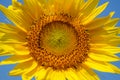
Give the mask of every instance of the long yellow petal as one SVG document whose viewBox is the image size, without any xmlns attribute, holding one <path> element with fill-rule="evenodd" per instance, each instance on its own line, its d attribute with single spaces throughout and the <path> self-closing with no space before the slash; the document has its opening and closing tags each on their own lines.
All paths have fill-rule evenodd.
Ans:
<svg viewBox="0 0 120 80">
<path fill-rule="evenodd" d="M 37 74 L 35 78 L 37 79 L 35 80 L 51 80 L 51 78 L 53 74 L 54 70 L 53 72 L 53 69 L 45 69 L 47 70 L 42 69 L 41 71 L 43 72 L 39 73 L 38 72 L 38 76 Z"/>
<path fill-rule="evenodd" d="M 109 42 L 108 44 L 112 45 L 113 46 L 119 46 L 120 42 L 120 36 L 118 39 L 114 39 Z"/>
<path fill-rule="evenodd" d="M 113 52 L 112 52 L 108 50 L 96 49 L 91 49 L 90 52 L 98 53 L 102 54 L 100 53 L 107 55 L 114 55 L 119 53 Z"/>
<path fill-rule="evenodd" d="M 15 39 L 19 41 L 25 42 L 26 41 L 25 37 L 26 39 L 27 34 L 23 31 L 18 28 L 18 27 L 8 24 L 2 23 L 0 23 L 0 32 L 5 33 L 6 33 L 3 37 L 6 39 Z M 16 32 L 15 33 L 15 31 L 16 31 Z M 23 35 L 24 35 L 24 36 L 23 37 Z"/>
<path fill-rule="evenodd" d="M 19 45 L 15 45 L 11 46 L 14 48 L 14 55 L 29 55 L 30 51 L 29 51 L 27 46 L 26 48 L 26 44 L 17 44 Z"/>
<path fill-rule="evenodd" d="M 12 5 L 8 6 L 8 9 L 15 10 L 13 11 L 19 12 L 21 9 L 22 8 L 22 4 L 19 2 L 17 1 L 19 0 L 12 0 Z"/>
<path fill-rule="evenodd" d="M 116 54 L 120 52 L 120 47 L 115 47 L 117 46 L 113 47 L 115 46 L 111 46 L 107 44 L 91 44 L 91 50 L 98 50 L 107 51 L 105 52 Z"/>
<path fill-rule="evenodd" d="M 1 52 L 0 50 L 0 56 L 9 56 L 14 54 L 7 52 Z"/>
<path fill-rule="evenodd" d="M 108 28 L 108 29 L 104 27 L 100 27 L 89 31 L 90 35 L 90 36 L 92 39 L 91 40 L 96 41 L 96 38 L 97 39 L 101 39 L 101 37 L 108 37 L 109 36 L 110 37 L 118 36 L 120 34 L 119 30 L 120 32 L 120 28 L 118 27 L 113 26 L 113 27 Z M 107 38 L 103 38 L 105 39 Z M 108 38 L 107 40 L 109 40 Z M 104 26 L 104 25 L 103 24 L 103 26 Z M 107 35 L 108 36 L 106 36 L 106 35 Z M 111 38 L 111 39 L 112 39 L 113 38 Z M 104 40 L 103 39 L 103 41 L 104 41 Z M 94 40 L 94 39 L 95 39 L 95 40 Z"/>
<path fill-rule="evenodd" d="M 92 11 L 92 12 L 81 21 L 83 24 L 86 24 L 90 22 L 97 16 L 102 12 L 103 12 L 103 11 L 106 7 L 108 4 L 108 2 L 105 3 Z"/>
<path fill-rule="evenodd" d="M 78 10 L 79 11 L 80 9 L 81 11 L 84 6 L 86 2 L 83 0 L 75 0 L 77 5 L 76 6 L 76 10 Z"/>
<path fill-rule="evenodd" d="M 93 10 L 98 4 L 99 0 L 88 0 L 85 4 L 84 6 L 83 4 L 83 7 L 80 13 L 82 12 L 84 17 L 88 16 L 91 12 L 92 10 L 93 12 Z"/>
<path fill-rule="evenodd" d="M 57 72 L 53 74 L 55 75 L 57 76 L 53 79 L 55 80 L 59 79 L 58 80 L 60 79 L 61 80 L 66 80 L 65 75 L 64 77 L 63 71 L 57 71 L 59 72 L 55 71 Z M 56 74 L 57 74 L 58 75 L 56 75 Z"/>
<path fill-rule="evenodd" d="M 41 66 L 39 69 L 40 70 L 36 73 L 35 78 L 37 80 L 50 80 L 51 76 L 50 76 L 53 71 L 51 68 L 49 68 L 45 69 L 45 68 Z"/>
<path fill-rule="evenodd" d="M 100 53 L 102 54 L 98 53 L 89 53 L 89 57 L 93 59 L 93 60 L 102 61 L 110 61 L 108 62 L 115 61 L 119 61 L 120 59 L 120 58 L 114 55 L 110 55 L 108 52 L 108 54 Z"/>
<path fill-rule="evenodd" d="M 120 42 L 120 37 L 118 36 L 113 36 L 115 35 L 111 36 L 107 35 L 107 36 L 100 35 L 99 37 L 99 35 L 95 37 L 91 37 L 92 41 L 91 39 L 91 43 L 95 44 L 99 43 L 100 44 L 107 44 L 113 46 L 117 46 L 115 47 L 119 46 Z"/>
<path fill-rule="evenodd" d="M 74 17 L 76 17 L 79 11 L 78 7 L 75 7 L 78 5 L 75 0 L 71 0 L 71 1 L 70 4 L 71 2 L 69 9 L 68 10 L 69 12 L 68 13 Z M 69 1 L 70 1 L 70 0 L 69 0 Z"/>
<path fill-rule="evenodd" d="M 76 71 L 70 68 L 71 69 L 69 69 L 63 73 L 65 74 L 65 75 L 68 80 L 80 80 L 79 76 L 78 76 Z"/>
<path fill-rule="evenodd" d="M 14 54 L 14 55 L 29 55 L 30 52 L 29 51 L 28 48 L 24 44 L 18 43 L 17 42 L 14 42 L 12 41 L 12 42 L 2 42 L 0 43 L 1 46 L 0 46 L 0 56 L 3 56 L 8 54 L 9 55 L 10 54 L 11 55 L 11 54 Z M 13 43 L 12 42 L 13 42 Z"/>
<path fill-rule="evenodd" d="M 0 39 L 0 41 L 8 42 L 7 41 L 12 43 L 11 41 L 14 41 L 20 43 L 26 42 L 26 39 L 25 38 L 26 36 L 22 37 L 21 35 L 15 33 L 7 33 Z M 14 42 L 13 43 L 14 43 Z"/>
<path fill-rule="evenodd" d="M 0 32 L 2 32 L 6 33 L 4 32 L 9 33 L 14 33 L 15 30 L 18 30 L 16 29 L 14 29 L 14 27 L 8 24 L 2 23 L 0 23 Z"/>
<path fill-rule="evenodd" d="M 56 4 L 56 0 L 46 0 L 48 1 L 44 0 L 37 0 L 39 5 L 40 5 L 41 9 L 40 10 L 40 14 L 52 15 L 56 13 L 56 10 L 59 14 L 60 10 L 58 10 L 58 7 L 59 3 L 58 5 L 59 1 L 58 0 Z M 63 0 L 59 0 L 61 1 Z M 44 7 L 44 11 L 43 9 Z M 55 4 L 55 5 L 54 6 L 54 4 Z"/>
<path fill-rule="evenodd" d="M 7 45 L 0 44 L 0 56 L 13 55 L 13 53 L 12 53 L 14 49 L 14 48 Z"/>
<path fill-rule="evenodd" d="M 88 58 L 86 62 L 84 64 L 88 66 L 93 69 L 104 72 L 108 72 L 115 73 L 120 73 L 120 69 L 119 69 L 111 64 L 106 62 L 95 61 Z"/>
<path fill-rule="evenodd" d="M 27 18 L 28 15 L 22 13 L 22 11 L 18 12 L 16 12 L 13 10 L 8 9 L 1 5 L 0 4 L 0 9 L 7 17 L 8 18 L 15 24 L 16 24 L 17 27 L 25 32 L 28 32 L 25 30 L 29 30 L 28 29 L 31 25 L 31 18 L 30 20 L 28 16 Z M 14 16 L 14 17 L 13 18 L 13 16 Z"/>
<path fill-rule="evenodd" d="M 60 1 L 56 0 L 54 1 L 55 9 L 56 10 L 59 12 L 62 12 L 63 9 L 65 13 L 69 13 L 70 11 L 71 6 L 72 8 L 72 2 L 73 4 L 74 0 L 58 0 Z M 65 6 L 60 6 L 63 5 Z M 51 1 L 52 1 L 53 0 L 51 0 Z"/>
<path fill-rule="evenodd" d="M 110 19 L 110 16 L 106 16 L 108 17 L 98 18 L 87 24 L 84 26 L 89 30 L 90 30 L 101 27 L 103 25 Z"/>
<path fill-rule="evenodd" d="M 33 58 L 29 55 L 23 55 L 25 56 L 21 55 L 14 55 L 16 56 L 11 56 L 11 57 L 4 60 L 0 62 L 0 65 L 4 65 L 13 64 L 25 62 L 31 60 Z"/>
<path fill-rule="evenodd" d="M 46 0 L 38 0 L 40 3 L 45 5 L 47 2 Z"/>
<path fill-rule="evenodd" d="M 9 45 L 16 45 L 14 44 L 18 45 L 17 44 L 21 45 L 25 44 L 25 42 L 21 42 L 15 39 L 11 39 L 10 37 L 10 39 L 6 38 L 8 36 L 4 35 L 0 40 L 0 44 Z"/>
<path fill-rule="evenodd" d="M 119 39 L 120 37 L 118 35 L 119 35 L 119 30 L 120 28 L 116 28 L 112 30 L 108 30 L 107 32 L 106 30 L 103 29 L 95 29 L 95 30 L 101 30 L 95 33 L 98 33 L 98 34 L 94 34 L 95 32 L 92 33 L 92 31 L 90 31 L 90 36 L 93 42 L 95 42 L 95 41 L 100 41 L 99 39 L 101 39 L 101 38 L 103 39 L 104 38 L 103 42 L 105 40 L 106 41 L 106 39 L 110 41 L 110 40 Z M 99 32 L 101 32 L 100 34 Z M 103 33 L 102 33 L 103 32 Z"/>
<path fill-rule="evenodd" d="M 120 28 L 116 28 L 112 30 L 105 31 L 104 29 L 102 30 L 102 29 L 98 29 L 99 31 L 97 32 L 98 34 L 96 35 L 96 34 L 94 34 L 95 32 L 92 33 L 92 31 L 90 32 L 92 34 L 90 36 L 91 37 L 91 43 L 96 44 L 99 43 L 99 44 L 107 44 L 112 46 L 118 46 L 120 44 L 120 36 L 118 36 L 119 35 L 119 30 Z M 98 33 L 101 32 L 101 33 Z M 97 30 L 97 29 L 96 29 Z"/>
<path fill-rule="evenodd" d="M 26 8 L 23 10 L 33 18 L 33 20 L 38 20 L 43 13 L 42 9 L 40 8 L 42 7 L 40 3 L 39 4 L 38 0 L 23 0 L 24 2 L 24 6 L 25 4 L 24 8 Z"/>
<path fill-rule="evenodd" d="M 98 27 L 100 28 L 93 29 L 88 32 L 91 34 L 89 34 L 91 38 L 91 40 L 95 41 L 93 39 L 93 38 L 97 39 L 95 38 L 102 35 L 108 35 L 108 32 L 104 29 L 102 28 L 104 27 Z"/>
<path fill-rule="evenodd" d="M 106 23 L 104 28 L 107 30 L 114 29 L 116 24 L 117 24 L 120 19 L 118 18 L 113 18 L 115 19 L 111 19 L 110 21 Z"/>
<path fill-rule="evenodd" d="M 32 60 L 30 60 L 25 62 L 17 64 L 14 68 L 14 69 L 9 72 L 9 75 L 12 76 L 18 76 L 26 72 L 30 67 L 30 66 L 34 65 L 34 61 Z"/>
<path fill-rule="evenodd" d="M 46 79 L 44 80 L 60 80 L 58 79 L 62 80 L 66 80 L 64 73 L 64 71 L 61 71 L 53 70 L 49 72 Z M 39 79 L 37 80 L 41 80 L 43 79 Z"/>
<path fill-rule="evenodd" d="M 29 67 L 27 71 L 26 69 L 26 72 L 22 74 L 22 80 L 31 80 L 33 77 L 33 75 L 34 77 L 37 72 L 39 68 L 38 67 L 38 63 L 35 61 L 33 61 L 32 66 Z"/>
<path fill-rule="evenodd" d="M 82 68 L 80 68 L 77 72 L 81 79 L 82 76 L 82 79 L 80 80 L 100 80 L 96 73 L 91 69 L 85 65 L 82 64 Z"/>
</svg>

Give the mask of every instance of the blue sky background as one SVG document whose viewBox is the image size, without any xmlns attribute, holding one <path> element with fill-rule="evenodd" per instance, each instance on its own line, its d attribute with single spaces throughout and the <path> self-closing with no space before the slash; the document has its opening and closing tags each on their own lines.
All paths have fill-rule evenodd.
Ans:
<svg viewBox="0 0 120 80">
<path fill-rule="evenodd" d="M 120 0 L 100 0 L 100 1 L 99 5 L 107 1 L 109 1 L 109 4 L 105 11 L 99 16 L 105 16 L 109 14 L 109 12 L 114 11 L 116 12 L 114 16 L 112 17 L 119 17 L 120 19 Z M 12 68 L 16 65 L 6 65 L 4 66 L 0 66 L 0 80 L 21 80 L 21 77 L 14 77 L 8 76 L 8 72 L 12 69 L 14 69 Z M 120 74 L 116 74 L 106 73 L 95 71 L 99 76 L 100 76 L 101 80 L 120 80 Z M 0 22 L 10 23 L 8 19 L 0 12 Z M 7 6 L 11 4 L 11 0 L 0 0 L 0 4 L 1 4 L 5 6 Z M 120 68 L 120 61 L 118 62 L 117 62 L 112 63 Z M 8 57 L 0 57 L 0 61 L 6 58 Z M 119 26 L 120 26 L 120 22 L 116 25 Z M 19 0 L 17 1 L 21 1 L 23 0 Z M 117 55 L 120 56 L 120 54 Z"/>
</svg>

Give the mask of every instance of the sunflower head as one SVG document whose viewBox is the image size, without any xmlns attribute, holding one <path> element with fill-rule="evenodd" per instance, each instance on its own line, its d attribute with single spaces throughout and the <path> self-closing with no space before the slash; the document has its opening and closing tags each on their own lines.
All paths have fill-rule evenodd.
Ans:
<svg viewBox="0 0 120 80">
<path fill-rule="evenodd" d="M 23 0 L 23 4 L 16 0 L 12 0 L 12 4 L 7 8 L 1 5 L 0 4 L 0 9 L 8 19 L 10 19 L 13 24 L 0 23 L 0 56 L 11 55 L 9 58 L 0 62 L 0 65 L 11 64 L 17 64 L 15 68 L 11 70 L 9 74 L 15 76 L 22 75 L 22 80 L 30 80 L 33 76 L 37 80 L 57 80 L 59 76 L 60 80 L 99 80 L 99 78 L 96 74 L 92 69 L 94 69 L 105 72 L 120 73 L 120 69 L 108 62 L 119 61 L 120 58 L 114 54 L 120 53 L 120 49 L 118 46 L 120 43 L 120 37 L 118 36 L 120 33 L 120 28 L 115 26 L 119 20 L 119 18 L 112 18 L 114 12 L 110 12 L 108 16 L 98 18 L 97 16 L 105 9 L 109 2 L 107 2 L 98 7 L 99 0 L 42 0 Z"/>
<path fill-rule="evenodd" d="M 32 56 L 35 57 L 36 60 L 39 61 L 40 65 L 43 65 L 47 67 L 52 67 L 55 69 L 59 68 L 60 69 L 65 69 L 76 66 L 79 66 L 80 63 L 85 60 L 85 58 L 87 55 L 89 48 L 89 37 L 88 33 L 85 28 L 84 26 L 79 23 L 79 20 L 75 19 L 78 21 L 73 21 L 74 18 L 70 17 L 71 16 L 61 14 L 57 14 L 57 15 L 46 16 L 42 18 L 37 22 L 33 25 L 30 31 L 28 31 L 28 46 Z M 75 60 L 71 61 L 73 57 L 74 59 Z M 41 53 L 42 51 L 42 55 Z M 83 56 L 84 54 L 84 58 Z M 69 66 L 68 64 L 69 62 Z M 45 56 L 46 55 L 48 56 Z M 42 56 L 44 57 L 41 57 Z M 42 58 L 44 59 L 41 59 Z"/>
</svg>

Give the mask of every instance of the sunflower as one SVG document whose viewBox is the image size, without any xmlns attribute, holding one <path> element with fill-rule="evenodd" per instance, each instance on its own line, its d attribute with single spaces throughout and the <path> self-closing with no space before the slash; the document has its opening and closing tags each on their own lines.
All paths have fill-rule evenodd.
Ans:
<svg viewBox="0 0 120 80">
<path fill-rule="evenodd" d="M 109 2 L 107 2 L 99 6 L 98 5 L 99 0 L 86 0 L 88 1 L 82 0 L 22 0 L 25 2 L 22 4 L 16 0 L 12 0 L 12 5 L 8 6 L 8 8 L 4 7 L 5 6 L 0 5 L 0 9 L 4 14 L 12 23 L 10 24 L 0 23 L 0 56 L 10 56 L 10 57 L 0 62 L 0 65 L 17 64 L 9 73 L 10 76 L 22 76 L 22 80 L 30 80 L 34 77 L 37 80 L 94 80 L 101 80 L 93 70 L 97 70 L 103 72 L 120 73 L 120 69 L 110 63 L 110 62 L 119 61 L 120 59 L 116 54 L 120 52 L 120 47 L 118 47 L 120 43 L 120 27 L 115 27 L 120 18 L 112 18 L 115 12 L 110 12 L 108 16 L 98 18 L 97 16 L 105 9 Z"/>
</svg>

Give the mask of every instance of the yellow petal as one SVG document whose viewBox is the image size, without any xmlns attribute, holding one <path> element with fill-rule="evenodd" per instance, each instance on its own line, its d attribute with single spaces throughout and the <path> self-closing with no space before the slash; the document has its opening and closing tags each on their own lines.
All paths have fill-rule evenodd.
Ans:
<svg viewBox="0 0 120 80">
<path fill-rule="evenodd" d="M 22 49 L 24 50 L 14 50 L 13 54 L 16 55 L 29 55 L 30 51 L 26 49 Z"/>
<path fill-rule="evenodd" d="M 29 55 L 30 51 L 29 51 L 27 46 L 26 48 L 26 44 L 17 44 L 19 45 L 15 45 L 11 46 L 14 48 L 14 55 Z"/>
<path fill-rule="evenodd" d="M 26 29 L 27 31 L 31 24 L 31 20 L 30 22 L 31 18 L 30 20 L 28 16 L 27 18 L 27 15 L 22 13 L 22 11 L 18 12 L 16 12 L 13 10 L 8 9 L 1 5 L 0 4 L 0 9 L 7 17 L 8 18 L 15 24 L 16 24 L 17 27 L 25 32 L 27 32 Z M 14 16 L 14 17 L 13 18 L 13 16 Z"/>
<path fill-rule="evenodd" d="M 110 31 L 107 32 L 107 34 L 105 33 L 102 33 L 107 35 L 97 34 L 99 35 L 93 35 L 92 33 L 91 38 L 91 43 L 93 44 L 97 44 L 97 43 L 101 44 L 105 44 L 116 47 L 119 46 L 120 42 L 120 36 L 118 36 L 118 29 Z M 100 32 L 100 31 L 99 30 L 99 32 Z"/>
<path fill-rule="evenodd" d="M 5 33 L 0 32 L 0 38 L 2 38 L 3 37 Z"/>
<path fill-rule="evenodd" d="M 68 80 L 80 80 L 79 76 L 78 76 L 76 71 L 70 68 L 70 70 L 69 68 L 66 72 L 65 70 L 65 75 Z"/>
<path fill-rule="evenodd" d="M 98 53 L 102 54 L 100 53 L 107 55 L 114 55 L 118 53 L 112 52 L 111 52 L 108 50 L 96 49 L 91 49 L 90 52 Z"/>
<path fill-rule="evenodd" d="M 30 80 L 34 77 L 38 70 L 38 63 L 35 61 L 33 61 L 32 66 L 29 67 L 23 75 L 22 73 L 22 80 Z"/>
<path fill-rule="evenodd" d="M 62 80 L 66 80 L 64 75 L 63 72 L 59 71 L 55 71 L 53 75 L 53 77 L 51 77 L 51 80 L 57 80 L 61 79 Z"/>
<path fill-rule="evenodd" d="M 11 47 L 7 45 L 0 44 L 0 56 L 13 55 L 13 53 L 12 53 L 14 49 Z"/>
<path fill-rule="evenodd" d="M 108 35 L 108 31 L 106 30 L 102 27 L 98 27 L 98 28 L 90 30 L 89 33 L 91 34 L 89 34 L 92 39 L 90 39 L 94 41 L 93 39 L 95 39 L 99 36 L 104 35 Z"/>
<path fill-rule="evenodd" d="M 84 26 L 89 30 L 90 30 L 101 27 L 103 25 L 110 19 L 110 16 L 106 16 L 108 17 L 98 18 L 87 24 Z"/>
<path fill-rule="evenodd" d="M 81 80 L 86 80 L 86 77 L 82 75 L 83 74 L 79 71 L 81 70 L 77 70 L 76 72 L 80 79 Z"/>
<path fill-rule="evenodd" d="M 9 72 L 9 75 L 12 76 L 18 76 L 24 73 L 28 70 L 29 70 L 29 69 L 34 63 L 34 61 L 32 60 L 27 61 L 22 63 L 17 64 L 14 68 L 14 69 Z"/>
<path fill-rule="evenodd" d="M 22 6 L 22 4 L 16 0 L 12 0 L 12 5 L 8 6 L 8 10 L 9 9 L 13 10 L 17 12 L 18 11 L 19 12 L 21 10 Z"/>
<path fill-rule="evenodd" d="M 42 4 L 46 4 L 48 2 L 45 0 L 37 0 Z"/>
<path fill-rule="evenodd" d="M 86 2 L 83 0 L 75 0 L 76 2 L 76 10 L 78 10 L 79 11 L 80 9 L 81 11 L 84 6 Z"/>
<path fill-rule="evenodd" d="M 6 33 L 4 32 L 10 33 L 14 33 L 15 30 L 18 30 L 16 29 L 11 25 L 3 23 L 0 23 L 0 32 Z"/>
<path fill-rule="evenodd" d="M 105 3 L 92 11 L 92 12 L 81 21 L 83 24 L 86 24 L 90 22 L 97 16 L 105 9 L 108 4 L 108 2 Z"/>
<path fill-rule="evenodd" d="M 113 18 L 115 19 L 111 19 L 110 21 L 106 23 L 104 28 L 107 30 L 114 29 L 116 24 L 117 24 L 120 19 L 118 18 Z"/>
<path fill-rule="evenodd" d="M 38 0 L 23 0 L 25 5 L 24 8 L 25 8 L 24 11 L 28 13 L 26 14 L 29 14 L 34 20 L 38 20 L 43 13 L 43 11 L 42 11 L 40 3 L 39 4 Z"/>
<path fill-rule="evenodd" d="M 80 77 L 81 78 L 83 78 L 80 80 L 100 80 L 96 73 L 91 69 L 85 65 L 82 65 L 82 69 L 81 67 L 77 72 Z"/>
<path fill-rule="evenodd" d="M 120 48 L 115 46 L 116 47 L 112 46 L 111 46 L 107 44 L 91 44 L 91 50 L 98 50 L 107 51 L 105 52 L 116 54 L 120 52 Z"/>
<path fill-rule="evenodd" d="M 0 65 L 4 65 L 13 64 L 24 62 L 31 60 L 33 58 L 29 55 L 23 55 L 25 56 L 21 55 L 14 55 L 16 56 L 11 56 L 11 57 L 4 60 L 0 62 Z"/>
<path fill-rule="evenodd" d="M 36 73 L 35 78 L 37 80 L 50 80 L 51 74 L 51 73 L 54 71 L 50 68 L 45 69 L 45 68 L 41 66 L 39 69 L 40 70 Z"/>
<path fill-rule="evenodd" d="M 90 32 L 91 42 L 93 42 L 93 43 L 98 41 L 101 42 L 99 41 L 104 42 L 106 42 L 106 40 L 109 41 L 113 40 L 120 39 L 119 35 L 118 37 L 120 29 L 119 27 L 114 27 L 114 29 L 109 30 L 105 30 L 104 27 L 100 27 L 89 31 Z M 97 31 L 97 32 L 96 33 L 96 31 Z"/>
<path fill-rule="evenodd" d="M 114 11 L 113 11 L 111 12 L 110 13 L 110 14 L 112 18 L 115 13 Z"/>
<path fill-rule="evenodd" d="M 82 12 L 83 13 L 83 17 L 84 15 L 85 17 L 89 15 L 91 12 L 97 5 L 99 1 L 100 0 L 88 0 L 85 4 L 84 6 L 83 4 L 83 7 L 80 13 Z"/>
<path fill-rule="evenodd" d="M 5 38 L 5 34 L 0 40 L 0 43 L 6 45 L 21 45 L 25 43 L 26 42 L 21 42 L 15 39 L 6 39 L 7 35 Z"/>
<path fill-rule="evenodd" d="M 25 40 L 26 36 L 22 36 L 18 34 L 14 33 L 6 33 L 0 40 L 5 42 L 6 41 L 15 41 L 16 43 L 16 41 L 20 43 L 22 42 L 26 42 L 26 38 Z"/>
<path fill-rule="evenodd" d="M 111 64 L 106 62 L 95 61 L 90 59 L 86 59 L 88 60 L 85 62 L 85 65 L 89 66 L 89 67 L 99 71 L 105 72 L 116 73 L 120 73 L 120 69 L 119 69 Z"/>
<path fill-rule="evenodd" d="M 51 70 L 48 74 L 46 78 L 44 79 L 47 80 L 60 80 L 58 79 L 62 80 L 66 80 L 64 73 L 64 71 L 55 70 Z M 39 79 L 37 80 L 41 80 L 43 79 Z"/>
<path fill-rule="evenodd" d="M 21 30 L 17 27 L 9 24 L 1 23 L 0 24 L 0 32 L 7 33 L 3 35 L 5 36 L 2 36 L 3 39 L 15 39 L 19 41 L 22 41 L 23 42 L 27 40 L 25 39 L 27 35 L 24 31 Z M 24 35 L 24 36 L 23 37 L 23 35 Z"/>
<path fill-rule="evenodd" d="M 78 5 L 75 0 L 71 0 L 71 2 L 70 1 L 70 0 L 69 1 L 69 3 L 71 3 L 70 6 L 68 9 L 68 13 L 74 17 L 76 17 L 79 11 L 79 8 L 75 7 Z"/>
<path fill-rule="evenodd" d="M 0 42 L 1 47 L 0 45 L 0 53 L 1 51 L 0 56 L 3 56 L 8 54 L 12 55 L 10 54 L 19 55 L 29 55 L 30 52 L 29 51 L 27 47 L 23 44 L 15 42 L 2 42 L 1 44 Z"/>
<path fill-rule="evenodd" d="M 43 74 L 40 74 L 40 77 L 39 74 L 36 76 L 36 80 L 51 80 L 53 76 L 52 76 L 54 71 L 53 70 L 46 70 L 46 71 L 44 69 Z M 42 76 L 43 75 L 43 76 Z"/>
<path fill-rule="evenodd" d="M 70 11 L 71 6 L 72 8 L 72 3 L 75 1 L 71 0 L 58 0 L 60 1 L 56 0 L 54 1 L 55 9 L 56 10 L 59 12 L 62 12 L 63 9 L 65 13 L 69 13 Z M 60 6 L 63 5 L 65 6 Z M 53 0 L 51 0 L 51 1 L 52 1 Z"/>
<path fill-rule="evenodd" d="M 14 54 L 7 52 L 1 52 L 0 50 L 0 56 L 9 56 Z"/>
<path fill-rule="evenodd" d="M 108 44 L 112 45 L 113 46 L 119 46 L 120 42 L 120 36 L 118 39 L 114 39 L 109 42 Z"/>
<path fill-rule="evenodd" d="M 81 10 L 83 5 L 85 5 L 85 1 L 83 0 L 64 0 L 66 1 L 62 0 L 61 0 L 62 2 L 58 7 L 62 5 L 65 5 L 61 7 L 63 8 L 60 9 L 63 9 L 65 13 L 67 13 L 71 15 L 73 16 L 71 17 L 78 17 L 79 15 L 79 18 L 81 14 L 79 13 Z M 57 0 L 57 1 L 58 1 L 59 0 Z M 55 5 L 56 5 L 56 4 L 55 3 Z M 58 10 L 59 10 L 59 9 L 58 8 Z M 83 11 L 82 10 L 82 12 L 83 12 Z"/>
<path fill-rule="evenodd" d="M 89 53 L 89 57 L 93 59 L 93 60 L 102 61 L 111 61 L 109 62 L 114 61 L 119 61 L 120 59 L 120 58 L 114 55 L 110 55 L 108 52 L 108 54 L 100 53 Z"/>
<path fill-rule="evenodd" d="M 51 77 L 51 80 L 60 80 L 58 79 L 65 80 L 66 80 L 65 76 L 62 71 L 55 71 L 55 73 L 53 75 L 53 79 Z"/>
<path fill-rule="evenodd" d="M 55 0 L 47 0 L 47 1 L 46 0 L 37 0 L 38 1 L 38 3 L 41 8 L 40 10 L 40 14 L 44 14 L 45 13 L 46 15 L 53 15 L 57 11 L 57 12 L 60 13 L 58 12 L 58 5 Z M 58 0 L 57 2 L 59 2 Z M 54 6 L 54 4 L 56 5 Z M 62 0 L 59 0 L 62 1 Z M 43 9 L 44 8 L 44 10 Z M 55 3 L 56 3 L 56 4 Z"/>
</svg>

